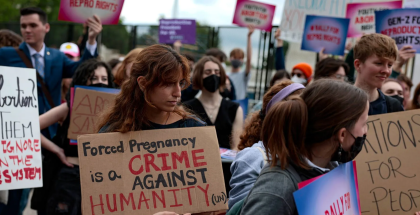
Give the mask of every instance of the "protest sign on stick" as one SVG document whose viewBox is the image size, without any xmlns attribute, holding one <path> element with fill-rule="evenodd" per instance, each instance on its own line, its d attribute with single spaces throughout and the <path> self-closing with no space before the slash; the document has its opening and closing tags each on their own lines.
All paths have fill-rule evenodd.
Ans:
<svg viewBox="0 0 420 215">
<path fill-rule="evenodd" d="M 70 139 L 77 139 L 77 135 L 87 134 L 91 134 L 96 132 L 96 124 L 99 119 L 99 114 L 115 101 L 116 94 L 101 92 L 97 91 L 78 88 L 75 91 L 74 101 L 72 108 L 69 128 L 67 137 Z"/>
<path fill-rule="evenodd" d="M 357 172 L 359 186 L 361 209 L 363 215 L 389 215 L 412 214 L 417 211 L 420 211 L 420 169 L 418 168 L 420 148 L 417 147 L 420 139 L 420 110 L 409 111 L 380 115 L 370 116 L 368 122 L 368 133 L 364 148 L 356 158 Z"/>
<path fill-rule="evenodd" d="M 159 24 L 159 43 L 170 44 L 174 43 L 175 41 L 180 40 L 184 44 L 190 44 L 195 45 L 196 41 L 196 20 L 180 19 L 160 19 Z"/>
<path fill-rule="evenodd" d="M 119 18 L 124 4 L 124 0 L 61 0 L 60 5 L 58 20 L 74 22 L 78 23 L 82 23 L 86 22 L 86 20 L 96 14 L 101 20 L 102 24 L 107 25 L 114 25 L 118 24 Z"/>
<path fill-rule="evenodd" d="M 341 18 L 336 18 L 319 16 L 315 16 L 307 15 L 306 20 L 304 34 L 304 38 L 301 45 L 301 49 L 310 51 L 319 52 L 324 49 L 324 53 L 329 54 L 340 55 L 344 55 L 345 45 L 347 32 L 349 24 L 349 19 Z"/>
<path fill-rule="evenodd" d="M 395 41 L 399 49 L 406 45 L 411 45 L 413 49 L 416 49 L 417 53 L 420 53 L 420 9 L 394 9 L 396 10 L 375 11 L 376 29 L 376 33 L 381 33 L 388 36 L 392 37 Z"/>
<path fill-rule="evenodd" d="M 274 15 L 276 6 L 248 0 L 237 0 L 237 2 L 233 19 L 233 23 L 243 27 L 247 27 L 248 25 L 252 25 L 259 29 L 266 31 L 271 31 L 272 27 L 272 22 Z"/>
<path fill-rule="evenodd" d="M 37 82 L 35 69 L 8 67 L 0 66 L 0 144 L 0 190 L 7 190 L 25 188 L 42 187 L 42 164 L 39 120 Z"/>
<path fill-rule="evenodd" d="M 379 11 L 393 9 L 398 9 L 402 8 L 402 0 L 398 1 L 382 2 L 360 3 L 351 3 L 347 5 L 346 18 L 350 18 L 350 23 L 347 37 L 361 37 L 364 33 L 366 34 L 371 33 L 375 33 L 375 11 Z"/>
<path fill-rule="evenodd" d="M 280 29 L 282 30 L 281 39 L 292 42 L 301 43 L 305 24 L 306 15 L 318 15 L 323 16 L 344 18 L 346 10 L 346 4 L 348 3 L 355 2 L 355 0 L 324 0 L 320 1 L 306 0 L 286 0 L 285 2 L 284 9 L 281 21 Z"/>
<path fill-rule="evenodd" d="M 359 198 L 357 187 L 357 176 L 355 173 L 355 165 L 354 161 L 340 165 L 330 172 L 323 175 L 315 180 L 311 180 L 309 184 L 306 183 L 305 186 L 300 186 L 301 188 L 293 193 L 295 200 L 297 209 L 300 215 L 312 215 L 316 214 L 329 215 L 360 215 Z"/>
<path fill-rule="evenodd" d="M 227 209 L 227 200 L 217 137 L 214 126 L 190 128 L 151 130 L 123 133 L 112 133 L 83 135 L 78 137 L 78 145 L 82 198 L 83 215 L 104 214 L 151 214 L 161 211 L 173 211 L 180 214 L 213 211 Z"/>
</svg>

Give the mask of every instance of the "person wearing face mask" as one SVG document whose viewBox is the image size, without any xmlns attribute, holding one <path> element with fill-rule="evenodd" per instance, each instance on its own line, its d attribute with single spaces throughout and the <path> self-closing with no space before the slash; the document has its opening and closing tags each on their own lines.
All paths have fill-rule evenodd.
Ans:
<svg viewBox="0 0 420 215">
<path fill-rule="evenodd" d="M 194 74 L 192 80 L 193 84 L 193 88 L 201 90 L 202 93 L 198 99 L 196 98 L 192 100 L 185 102 L 184 105 L 196 113 L 209 125 L 215 125 L 219 144 L 220 147 L 236 150 L 239 142 L 239 136 L 242 130 L 243 120 L 243 112 L 239 104 L 225 99 L 220 95 L 219 90 L 224 88 L 226 78 L 226 74 L 220 63 L 216 58 L 209 56 L 205 56 L 198 61 L 195 67 Z"/>
<path fill-rule="evenodd" d="M 289 215 L 297 214 L 297 210 L 292 193 L 298 189 L 299 182 L 314 178 L 330 171 L 339 165 L 338 161 L 345 162 L 351 161 L 362 149 L 366 137 L 369 105 L 367 94 L 362 90 L 352 85 L 335 80 L 323 79 L 315 81 L 305 89 L 301 95 L 287 100 L 278 102 L 269 109 L 262 126 L 261 139 L 267 151 L 268 164 L 262 170 L 247 198 L 242 202 L 241 215 L 256 214 L 272 215 L 276 214 Z"/>
<path fill-rule="evenodd" d="M 300 64 L 296 64 L 292 69 L 291 76 L 292 76 L 291 81 L 295 82 L 293 83 L 298 83 L 303 85 L 306 86 L 309 84 L 312 79 L 312 75 L 313 71 L 312 66 L 306 63 L 298 63 Z"/>
<path fill-rule="evenodd" d="M 349 67 L 345 61 L 339 59 L 331 58 L 333 57 L 328 57 L 324 59 L 323 59 L 316 64 L 314 75 L 314 80 L 317 80 L 322 78 L 326 78 L 339 80 L 344 81 L 348 81 L 348 77 L 345 75 L 349 72 Z"/>
<path fill-rule="evenodd" d="M 247 57 L 244 71 L 242 68 L 244 62 L 245 54 L 243 50 L 239 48 L 233 49 L 230 54 L 230 61 L 232 68 L 231 72 L 228 72 L 227 74 L 232 82 L 236 92 L 236 100 L 242 100 L 247 97 L 247 93 L 248 83 L 250 79 L 251 65 L 252 52 L 251 37 L 255 29 L 253 25 L 248 26 L 247 43 Z"/>
<path fill-rule="evenodd" d="M 55 214 L 63 212 L 70 214 L 79 214 L 80 208 L 80 181 L 78 177 L 79 174 L 77 145 L 71 145 L 67 135 L 68 130 L 70 123 L 70 92 L 68 92 L 66 98 L 67 102 L 60 105 L 41 115 L 40 118 L 40 129 L 43 129 L 53 124 L 58 122 L 60 126 L 55 137 L 51 140 L 41 134 L 41 146 L 49 152 L 44 152 L 43 171 L 43 181 L 44 187 L 35 189 L 31 207 L 40 211 L 46 211 L 46 214 Z M 70 88 L 76 85 L 113 88 L 113 78 L 110 67 L 104 62 L 94 59 L 90 59 L 82 63 L 75 72 Z M 73 188 L 78 186 L 78 190 Z"/>
<path fill-rule="evenodd" d="M 386 80 L 382 86 L 381 90 L 384 94 L 385 95 L 395 99 L 399 101 L 402 106 L 405 106 L 404 101 L 404 94 L 405 94 L 403 86 L 399 81 L 395 79 L 390 78 Z"/>
</svg>

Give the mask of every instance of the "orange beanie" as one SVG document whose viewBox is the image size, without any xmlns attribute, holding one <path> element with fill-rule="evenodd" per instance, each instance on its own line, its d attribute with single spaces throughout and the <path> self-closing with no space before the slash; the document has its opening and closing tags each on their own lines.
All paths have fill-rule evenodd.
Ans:
<svg viewBox="0 0 420 215">
<path fill-rule="evenodd" d="M 308 79 L 308 84 L 312 78 L 313 70 L 311 66 L 312 65 L 310 65 L 306 63 L 298 63 L 300 64 L 297 64 L 293 67 L 292 72 L 294 69 L 298 69 L 300 70 L 305 74 L 307 81 Z"/>
</svg>

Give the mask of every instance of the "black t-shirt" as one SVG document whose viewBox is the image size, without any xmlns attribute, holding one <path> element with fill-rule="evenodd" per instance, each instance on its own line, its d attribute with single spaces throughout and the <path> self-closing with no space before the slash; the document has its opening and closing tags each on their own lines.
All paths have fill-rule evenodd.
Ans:
<svg viewBox="0 0 420 215">
<path fill-rule="evenodd" d="M 391 98 L 384 95 L 380 89 L 378 89 L 379 96 L 378 99 L 370 103 L 368 115 L 374 115 L 383 114 L 401 111 L 404 111 L 404 108 L 400 105 L 396 106 L 398 107 L 392 110 L 388 110 L 388 108 L 392 108 L 395 106 L 391 104 L 387 104 L 387 99 L 388 101 L 388 103 L 394 103 L 395 98 Z"/>
<path fill-rule="evenodd" d="M 201 102 L 197 99 L 194 99 L 184 103 L 186 107 L 187 107 L 193 111 L 202 119 L 209 125 L 214 125 L 215 127 L 218 139 L 219 146 L 225 148 L 231 148 L 230 143 L 232 131 L 233 123 L 235 119 L 237 110 L 240 104 L 234 102 L 223 99 L 219 108 L 219 111 L 216 117 L 215 123 L 213 124 L 210 120 Z"/>
</svg>

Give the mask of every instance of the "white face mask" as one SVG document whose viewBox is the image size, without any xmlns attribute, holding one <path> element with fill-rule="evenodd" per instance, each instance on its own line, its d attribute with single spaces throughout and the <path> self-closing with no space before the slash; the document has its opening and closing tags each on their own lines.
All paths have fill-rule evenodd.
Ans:
<svg viewBox="0 0 420 215">
<path fill-rule="evenodd" d="M 221 64 L 224 69 L 226 69 L 226 66 L 225 62 L 222 62 Z"/>
<path fill-rule="evenodd" d="M 292 82 L 302 84 L 306 84 L 307 82 L 308 81 L 304 78 L 300 78 L 296 76 L 298 75 L 296 75 L 292 77 L 291 80 Z"/>
</svg>

